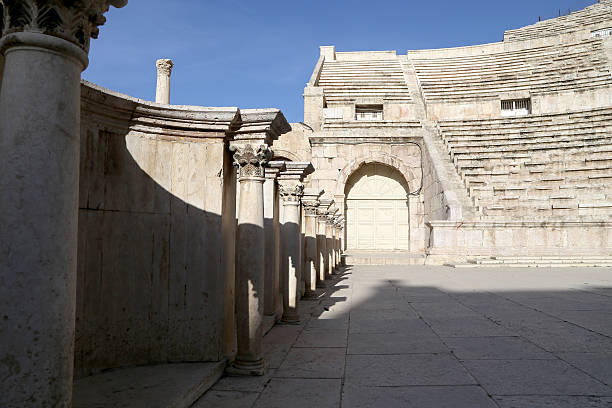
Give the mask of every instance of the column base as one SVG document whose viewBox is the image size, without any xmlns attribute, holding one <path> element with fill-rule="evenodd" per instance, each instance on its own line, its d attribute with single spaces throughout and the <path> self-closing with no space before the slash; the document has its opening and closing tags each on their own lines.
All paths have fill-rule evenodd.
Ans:
<svg viewBox="0 0 612 408">
<path fill-rule="evenodd" d="M 225 369 L 225 373 L 229 376 L 241 377 L 242 376 L 263 376 L 265 372 L 265 367 L 263 358 L 256 362 L 250 362 L 234 361 Z"/>
<path fill-rule="evenodd" d="M 282 320 L 281 318 L 280 324 L 289 325 L 298 325 L 300 324 L 300 320 L 299 316 L 283 316 Z"/>
<path fill-rule="evenodd" d="M 306 300 L 318 300 L 319 297 L 317 293 L 313 291 L 308 291 L 303 295 L 303 299 Z"/>
</svg>

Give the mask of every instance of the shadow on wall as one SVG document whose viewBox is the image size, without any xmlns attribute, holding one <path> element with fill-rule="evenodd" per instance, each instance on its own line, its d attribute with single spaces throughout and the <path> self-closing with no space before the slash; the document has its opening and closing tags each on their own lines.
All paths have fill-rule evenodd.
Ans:
<svg viewBox="0 0 612 408">
<path fill-rule="evenodd" d="M 105 131 L 84 120 L 81 141 L 76 331 L 75 342 L 75 379 L 111 368 L 168 362 L 217 361 L 224 357 L 225 315 L 233 316 L 233 305 L 229 313 L 227 307 L 234 302 L 225 295 L 229 279 L 223 259 L 235 259 L 232 250 L 235 221 L 235 175 L 222 138 L 212 141 L 161 137 L 125 131 Z"/>
</svg>

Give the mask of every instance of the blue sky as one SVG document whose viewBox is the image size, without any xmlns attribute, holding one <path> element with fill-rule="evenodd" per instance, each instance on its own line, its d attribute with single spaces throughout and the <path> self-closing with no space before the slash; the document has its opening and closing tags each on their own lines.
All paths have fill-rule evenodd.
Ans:
<svg viewBox="0 0 612 408">
<path fill-rule="evenodd" d="M 501 41 L 505 29 L 516 28 L 536 22 L 539 16 L 549 18 L 594 4 L 597 0 L 530 0 L 498 1 L 484 0 L 462 1 L 453 0 L 421 1 L 397 0 L 352 1 L 322 0 L 295 1 L 263 0 L 130 0 L 124 9 L 110 9 L 107 24 L 101 28 L 100 39 L 91 41 L 90 64 L 83 77 L 102 86 L 147 100 L 154 100 L 156 76 L 155 59 L 172 58 L 175 64 L 172 79 L 171 103 L 175 104 L 209 106 L 237 106 L 241 108 L 258 108 L 273 107 L 281 109 L 290 122 L 303 121 L 302 91 L 311 74 L 319 55 L 319 45 L 335 45 L 337 51 L 380 50 L 396 50 L 402 54 L 408 49 L 421 49 L 459 46 Z"/>
</svg>

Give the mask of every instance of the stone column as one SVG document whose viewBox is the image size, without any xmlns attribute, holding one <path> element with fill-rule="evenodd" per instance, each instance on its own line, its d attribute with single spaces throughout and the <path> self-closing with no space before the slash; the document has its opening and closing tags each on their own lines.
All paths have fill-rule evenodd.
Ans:
<svg viewBox="0 0 612 408">
<path fill-rule="evenodd" d="M 327 246 L 328 268 L 326 273 L 329 278 L 334 272 L 334 260 L 333 237 L 333 227 L 334 217 L 330 213 L 326 220 L 326 236 Z"/>
<path fill-rule="evenodd" d="M 324 282 L 327 278 L 325 272 L 327 268 L 327 257 L 326 255 L 327 251 L 325 234 L 326 232 L 326 225 L 327 211 L 320 207 L 317 211 L 317 230 L 318 266 L 318 278 L 317 285 L 322 288 L 326 286 Z M 320 205 L 324 205 L 321 202 Z"/>
<path fill-rule="evenodd" d="M 338 227 L 338 222 L 339 218 L 340 217 L 336 216 L 334 222 L 334 230 L 333 228 L 334 235 L 334 265 L 337 270 L 339 266 L 339 259 L 340 259 L 338 251 L 338 240 L 339 236 Z"/>
<path fill-rule="evenodd" d="M 111 5 L 122 7 L 127 1 L 93 0 L 72 3 L 28 0 L 10 1 L 2 0 L 0 5 L 0 55 L 5 56 L 0 97 L 0 379 L 0 407 L 70 407 L 72 398 L 75 301 L 80 143 L 80 74 L 87 67 L 90 37 L 96 38 L 105 19 L 103 15 Z"/>
<path fill-rule="evenodd" d="M 240 193 L 237 227 L 236 246 L 236 319 L 237 353 L 235 359 L 227 370 L 229 375 L 264 375 L 264 366 L 262 346 L 263 332 L 265 264 L 264 203 L 263 187 L 265 179 L 264 166 L 271 156 L 271 152 L 265 144 L 253 149 L 250 143 L 245 145 L 232 145 L 230 149 L 234 152 L 234 162 L 240 171 L 238 176 Z"/>
<path fill-rule="evenodd" d="M 156 103 L 161 104 L 170 105 L 170 79 L 173 66 L 173 62 L 169 59 L 160 59 L 156 61 L 157 73 L 156 101 Z"/>
<path fill-rule="evenodd" d="M 299 323 L 299 288 L 301 281 L 302 264 L 301 257 L 301 199 L 304 189 L 302 182 L 303 178 L 315 170 L 310 163 L 294 162 L 285 162 L 286 169 L 279 175 L 279 185 L 283 210 L 282 240 L 283 244 L 283 266 L 281 272 L 282 276 L 281 281 L 283 288 L 283 323 Z"/>
<path fill-rule="evenodd" d="M 280 208 L 277 178 L 281 169 L 284 169 L 284 165 L 280 167 L 271 166 L 267 168 L 265 172 L 264 193 L 264 222 L 265 244 L 265 269 L 264 310 L 265 315 L 280 318 L 282 315 L 282 299 L 280 295 L 280 235 L 279 212 Z"/>
<path fill-rule="evenodd" d="M 296 323 L 300 321 L 299 312 L 299 297 L 298 293 L 301 276 L 300 259 L 300 202 L 303 192 L 304 186 L 300 183 L 294 184 L 281 181 L 280 186 L 280 192 L 283 209 L 282 241 L 284 246 L 283 256 L 286 257 L 285 261 L 284 279 L 282 279 L 283 285 L 283 314 L 282 321 L 285 323 Z"/>
<path fill-rule="evenodd" d="M 311 189 L 306 189 L 304 194 L 303 203 L 305 226 L 304 258 L 303 273 L 305 276 L 305 289 L 304 298 L 309 299 L 317 299 L 316 289 L 317 285 L 318 267 L 317 238 L 317 211 L 319 204 L 318 198 L 323 192 Z"/>
<path fill-rule="evenodd" d="M 342 239 L 341 241 L 344 222 L 344 216 L 339 216 L 336 225 L 336 246 L 337 266 L 342 266 Z"/>
<path fill-rule="evenodd" d="M 334 269 L 332 233 L 333 218 L 337 210 L 333 205 L 333 200 L 330 200 L 325 221 L 325 230 L 326 252 L 326 266 L 325 273 L 327 278 L 331 277 Z"/>
</svg>

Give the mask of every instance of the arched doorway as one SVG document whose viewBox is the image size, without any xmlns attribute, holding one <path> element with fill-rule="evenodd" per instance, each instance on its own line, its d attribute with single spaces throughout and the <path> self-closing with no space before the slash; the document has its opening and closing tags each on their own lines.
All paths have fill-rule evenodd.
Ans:
<svg viewBox="0 0 612 408">
<path fill-rule="evenodd" d="M 347 180 L 345 191 L 346 203 L 346 247 L 350 250 L 409 250 L 409 219 L 408 196 L 409 189 L 406 180 L 399 171 L 387 165 L 376 163 L 370 163 L 359 168 Z"/>
</svg>

